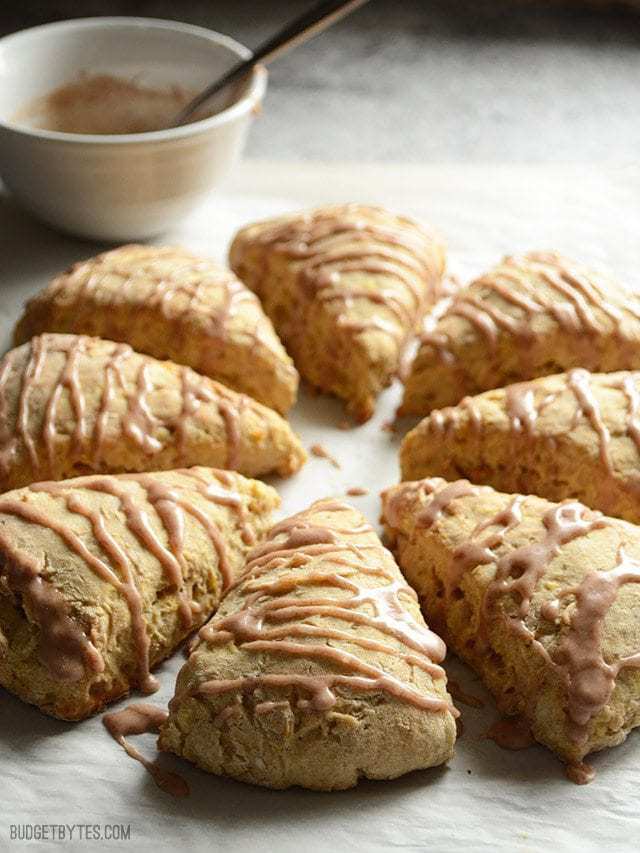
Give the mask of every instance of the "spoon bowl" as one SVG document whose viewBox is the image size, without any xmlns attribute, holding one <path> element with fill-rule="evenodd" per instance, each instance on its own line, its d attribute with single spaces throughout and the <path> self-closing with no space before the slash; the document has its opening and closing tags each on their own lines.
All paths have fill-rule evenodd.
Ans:
<svg viewBox="0 0 640 853">
<path fill-rule="evenodd" d="M 208 108 L 208 116 L 183 126 L 149 132 L 112 134 L 71 133 L 30 125 L 28 105 L 87 74 L 114 76 L 150 89 L 167 90 L 176 86 L 193 93 L 252 54 L 249 50 L 225 35 L 187 24 L 155 19 L 119 17 L 66 21 L 33 28 L 0 39 L 0 177 L 18 202 L 40 219 L 61 230 L 90 239 L 113 241 L 137 240 L 155 236 L 172 227 L 221 181 L 241 155 L 252 116 L 258 109 L 266 89 L 266 71 L 258 66 L 229 101 Z"/>
</svg>

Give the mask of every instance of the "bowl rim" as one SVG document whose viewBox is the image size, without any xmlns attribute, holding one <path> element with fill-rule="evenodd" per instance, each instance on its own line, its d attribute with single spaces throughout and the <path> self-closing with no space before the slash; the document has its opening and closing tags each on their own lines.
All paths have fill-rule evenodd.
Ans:
<svg viewBox="0 0 640 853">
<path fill-rule="evenodd" d="M 35 128 L 6 121 L 0 118 L 0 129 L 29 137 L 72 144 L 107 145 L 139 144 L 173 141 L 208 131 L 242 116 L 255 108 L 263 99 L 267 83 L 267 70 L 263 65 L 256 65 L 252 72 L 250 84 L 245 95 L 220 112 L 210 117 L 173 128 L 129 134 L 79 134 Z M 10 41 L 18 41 L 39 32 L 69 29 L 106 29 L 130 26 L 134 28 L 150 28 L 191 34 L 202 37 L 212 43 L 225 46 L 237 55 L 238 59 L 248 59 L 251 55 L 250 49 L 228 35 L 198 25 L 166 19 L 140 16 L 96 16 L 52 22 L 17 31 L 0 38 L 0 48 Z"/>
</svg>

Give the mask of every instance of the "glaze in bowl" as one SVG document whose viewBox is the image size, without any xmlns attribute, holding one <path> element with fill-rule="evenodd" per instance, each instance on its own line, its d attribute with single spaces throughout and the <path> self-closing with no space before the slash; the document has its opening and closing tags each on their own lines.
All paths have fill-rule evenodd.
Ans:
<svg viewBox="0 0 640 853">
<path fill-rule="evenodd" d="M 164 88 L 177 85 L 197 92 L 251 52 L 225 35 L 183 23 L 146 18 L 114 17 L 66 21 L 33 28 L 0 39 L 0 177 L 18 202 L 36 216 L 56 228 L 85 238 L 110 241 L 129 241 L 155 236 L 170 228 L 203 199 L 230 170 L 241 155 L 253 114 L 258 110 L 266 89 L 266 70 L 258 66 L 231 104 L 213 115 L 178 128 L 141 133 L 105 135 L 67 133 L 33 127 L 15 118 L 25 105 L 76 79 L 82 73 L 111 75 L 137 81 L 146 86 Z"/>
</svg>

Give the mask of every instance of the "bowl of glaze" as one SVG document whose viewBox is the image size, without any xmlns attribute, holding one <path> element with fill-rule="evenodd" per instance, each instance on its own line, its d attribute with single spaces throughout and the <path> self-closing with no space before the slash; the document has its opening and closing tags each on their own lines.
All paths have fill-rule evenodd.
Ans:
<svg viewBox="0 0 640 853">
<path fill-rule="evenodd" d="M 179 92 L 182 103 L 251 52 L 227 36 L 206 29 L 177 22 L 143 18 L 114 17 L 72 20 L 37 27 L 0 38 L 0 178 L 18 202 L 35 216 L 58 229 L 89 239 L 120 241 L 143 239 L 166 232 L 207 196 L 240 158 L 253 115 L 257 112 L 266 89 L 266 71 L 259 66 L 242 86 L 203 118 L 177 128 L 139 132 L 98 133 L 70 132 L 34 125 L 33 115 L 49 94 L 85 78 L 117 78 L 150 92 Z"/>
</svg>

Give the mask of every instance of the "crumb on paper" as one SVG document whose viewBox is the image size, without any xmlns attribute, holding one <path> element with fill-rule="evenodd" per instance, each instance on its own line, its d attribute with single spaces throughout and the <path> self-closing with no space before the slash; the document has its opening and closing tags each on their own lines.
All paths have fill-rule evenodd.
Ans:
<svg viewBox="0 0 640 853">
<path fill-rule="evenodd" d="M 447 683 L 447 688 L 451 696 L 455 700 L 474 708 L 483 708 L 485 704 L 484 700 L 472 694 L 467 693 L 455 680 L 449 679 Z"/>
<path fill-rule="evenodd" d="M 535 740 L 528 722 L 523 716 L 510 716 L 500 719 L 491 726 L 485 734 L 484 737 L 492 740 L 499 746 L 504 749 L 513 750 L 519 750 L 527 748 L 535 744 Z"/>
<path fill-rule="evenodd" d="M 383 422 L 381 426 L 381 430 L 385 432 L 392 433 L 396 433 L 398 429 L 398 425 L 396 419 L 390 419 Z"/>
<path fill-rule="evenodd" d="M 355 497 L 359 496 L 365 496 L 369 494 L 369 490 L 363 487 L 355 486 L 348 489 L 347 488 L 346 495 Z"/>
<path fill-rule="evenodd" d="M 336 458 L 321 444 L 315 444 L 310 447 L 310 452 L 316 457 L 327 460 L 331 464 L 337 469 L 341 468 L 340 464 Z"/>
</svg>

